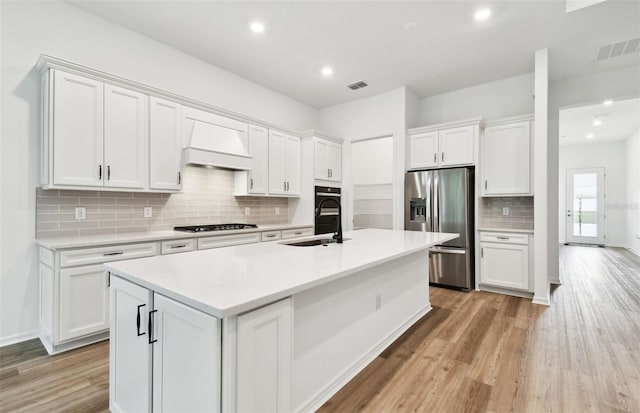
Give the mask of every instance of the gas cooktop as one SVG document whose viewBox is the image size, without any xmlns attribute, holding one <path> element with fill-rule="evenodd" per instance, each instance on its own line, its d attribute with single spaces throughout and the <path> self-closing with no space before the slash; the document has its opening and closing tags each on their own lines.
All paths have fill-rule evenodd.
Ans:
<svg viewBox="0 0 640 413">
<path fill-rule="evenodd" d="M 216 231 L 230 230 L 251 229 L 258 228 L 258 226 L 254 224 L 231 223 L 229 224 L 220 224 L 206 225 L 184 226 L 178 226 L 174 227 L 174 231 L 192 232 L 191 233 L 203 232 Z"/>
</svg>

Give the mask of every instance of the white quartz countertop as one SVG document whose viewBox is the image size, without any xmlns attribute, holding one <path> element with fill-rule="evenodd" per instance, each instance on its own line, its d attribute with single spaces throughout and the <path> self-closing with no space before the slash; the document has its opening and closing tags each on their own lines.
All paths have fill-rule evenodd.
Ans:
<svg viewBox="0 0 640 413">
<path fill-rule="evenodd" d="M 480 227 L 479 226 L 478 231 L 491 232 L 498 232 L 517 233 L 530 234 L 534 234 L 534 230 L 532 229 L 518 229 L 506 228 L 484 227 Z"/>
<path fill-rule="evenodd" d="M 266 231 L 313 227 L 313 224 L 304 225 L 284 224 L 267 224 L 263 225 L 258 225 L 258 228 L 222 231 L 215 231 L 195 233 L 169 230 L 165 231 L 144 232 L 98 235 L 72 236 L 36 239 L 36 242 L 43 247 L 54 250 L 63 249 L 89 247 L 105 245 L 155 241 L 177 239 L 206 237 L 242 233 L 264 232 Z"/>
<path fill-rule="evenodd" d="M 235 315 L 371 267 L 417 252 L 458 237 L 458 234 L 376 229 L 366 229 L 343 233 L 346 240 L 343 244 L 332 243 L 326 246 L 297 247 L 275 242 L 244 245 L 108 263 L 104 267 L 112 273 L 197 309 L 220 318 Z M 427 276 L 427 265 L 425 261 L 425 280 Z M 284 242 L 301 241 L 297 239 Z"/>
</svg>

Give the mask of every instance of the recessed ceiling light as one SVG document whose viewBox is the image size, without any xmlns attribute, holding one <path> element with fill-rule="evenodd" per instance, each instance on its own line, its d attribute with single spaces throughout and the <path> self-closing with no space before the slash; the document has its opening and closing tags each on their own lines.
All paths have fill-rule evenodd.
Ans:
<svg viewBox="0 0 640 413">
<path fill-rule="evenodd" d="M 593 126 L 600 126 L 602 125 L 602 121 L 599 119 L 595 119 L 593 122 Z"/>
<path fill-rule="evenodd" d="M 321 74 L 325 77 L 329 77 L 333 75 L 334 71 L 335 70 L 331 67 L 329 66 L 325 66 L 321 68 Z"/>
<path fill-rule="evenodd" d="M 590 133 L 586 135 L 587 140 L 588 139 L 592 139 L 594 138 L 594 134 L 592 133 Z"/>
<path fill-rule="evenodd" d="M 609 99 L 608 99 L 603 102 L 603 105 L 607 106 L 611 106 L 613 104 L 613 100 Z"/>
<path fill-rule="evenodd" d="M 476 21 L 483 21 L 487 19 L 491 16 L 491 10 L 489 9 L 481 9 L 477 11 L 476 12 L 474 16 L 474 17 Z"/>
<path fill-rule="evenodd" d="M 255 21 L 250 24 L 250 29 L 255 33 L 263 33 L 265 29 L 265 27 L 263 23 L 258 21 Z"/>
</svg>

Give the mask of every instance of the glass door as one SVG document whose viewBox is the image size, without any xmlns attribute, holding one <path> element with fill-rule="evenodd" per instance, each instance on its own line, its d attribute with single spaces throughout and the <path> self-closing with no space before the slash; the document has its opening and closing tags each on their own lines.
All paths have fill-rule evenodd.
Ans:
<svg viewBox="0 0 640 413">
<path fill-rule="evenodd" d="M 601 245 L 605 243 L 604 223 L 605 218 L 604 203 L 604 168 L 591 168 L 587 169 L 567 169 L 567 201 L 566 226 L 567 242 L 574 243 Z"/>
</svg>

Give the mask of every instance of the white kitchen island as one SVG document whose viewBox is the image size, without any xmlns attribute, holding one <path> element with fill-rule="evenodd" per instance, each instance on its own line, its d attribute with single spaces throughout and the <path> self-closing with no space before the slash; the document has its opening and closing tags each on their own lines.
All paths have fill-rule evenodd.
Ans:
<svg viewBox="0 0 640 413">
<path fill-rule="evenodd" d="M 430 310 L 428 279 L 428 247 L 456 238 L 457 234 L 367 229 L 344 233 L 345 243 L 322 246 L 299 247 L 275 243 L 263 243 L 110 263 L 105 265 L 111 276 L 110 407 L 112 411 L 225 411 L 258 412 L 313 411 L 319 407 L 407 329 Z"/>
</svg>

